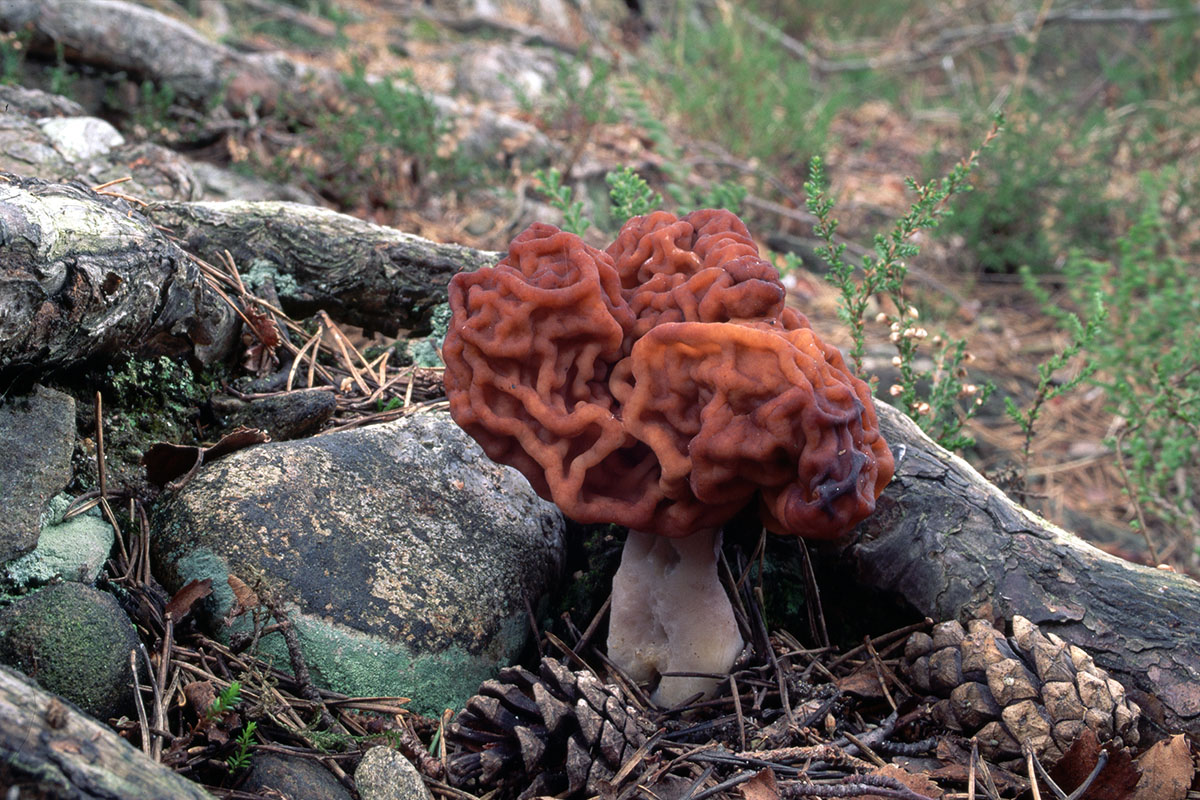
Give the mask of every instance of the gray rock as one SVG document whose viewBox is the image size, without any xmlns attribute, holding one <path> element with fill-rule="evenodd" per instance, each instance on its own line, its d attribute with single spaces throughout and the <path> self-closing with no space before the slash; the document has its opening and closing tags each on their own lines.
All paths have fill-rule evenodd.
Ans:
<svg viewBox="0 0 1200 800">
<path fill-rule="evenodd" d="M 246 175 L 205 162 L 197 161 L 190 164 L 202 188 L 202 199 L 207 201 L 222 200 L 266 201 L 275 200 L 297 202 L 312 205 L 321 205 L 319 199 L 303 190 L 289 185 L 273 183 L 251 175 Z"/>
<path fill-rule="evenodd" d="M 0 660 L 32 677 L 46 690 L 62 696 L 102 722 L 132 708 L 130 651 L 138 646 L 137 632 L 113 596 L 74 581 L 50 586 L 23 597 L 0 611 Z"/>
<path fill-rule="evenodd" d="M 91 159 L 105 154 L 125 143 L 125 138 L 109 123 L 96 117 L 52 117 L 38 120 L 38 124 L 53 146 L 69 161 L 73 162 Z"/>
<path fill-rule="evenodd" d="M 11 113 L 23 115 L 30 118 L 65 116 L 85 116 L 85 110 L 80 104 L 66 97 L 36 89 L 12 85 L 0 85 L 0 107 Z"/>
<path fill-rule="evenodd" d="M 396 750 L 385 746 L 376 746 L 367 750 L 354 773 L 356 788 L 362 800 L 433 800 L 431 795 L 415 766 Z"/>
<path fill-rule="evenodd" d="M 226 581 L 230 572 L 251 583 L 260 574 L 290 614 L 315 679 L 331 689 L 357 695 L 400 695 L 412 698 L 414 710 L 431 715 L 464 702 L 485 678 L 516 658 L 527 639 L 526 599 L 535 606 L 560 572 L 564 551 L 562 517 L 555 507 L 539 499 L 518 472 L 495 464 L 445 414 L 419 414 L 398 421 L 291 442 L 268 443 L 241 451 L 206 466 L 156 513 L 152 543 L 157 575 L 172 592 L 192 579 L 213 578 L 214 595 L 206 602 L 212 627 L 229 611 L 234 599 Z M 288 661 L 274 633 L 262 642 Z"/>
<path fill-rule="evenodd" d="M 0 405 L 0 440 L 4 445 L 4 457 L 0 459 L 0 498 L 5 498 L 6 523 L 0 526 L 0 563 L 31 551 L 37 543 L 49 501 L 64 488 L 72 477 L 71 462 L 75 431 L 75 404 L 70 396 L 38 385 L 30 396 L 10 400 Z"/>
<path fill-rule="evenodd" d="M 336 397 L 333 392 L 316 389 L 304 389 L 273 394 L 247 401 L 230 396 L 220 395 L 212 398 L 211 405 L 226 427 L 241 426 L 265 430 L 275 442 L 299 438 L 316 433 L 332 415 L 336 408 Z"/>
<path fill-rule="evenodd" d="M 261 753 L 254 756 L 248 775 L 239 787 L 241 791 L 255 793 L 269 797 L 285 797 L 289 800 L 352 800 L 352 795 L 328 769 L 310 759 L 273 753 Z"/>
<path fill-rule="evenodd" d="M 30 588 L 56 580 L 71 580 L 94 585 L 115 541 L 113 527 L 102 518 L 98 510 L 94 509 L 64 521 L 62 515 L 70 501 L 68 495 L 60 495 L 51 502 L 50 509 L 51 518 L 42 529 L 35 550 L 4 564 L 5 582 L 10 586 L 23 589 Z"/>
<path fill-rule="evenodd" d="M 53 181 L 76 180 L 93 187 L 120 178 L 130 178 L 113 189 L 145 200 L 168 200 L 187 201 L 199 199 L 202 187 L 188 160 L 166 147 L 147 142 L 127 144 L 122 136 L 104 120 L 86 116 L 47 116 L 42 112 L 54 109 L 38 105 L 38 98 L 29 98 L 29 107 L 18 105 L 7 109 L 0 96 L 0 169 Z"/>
<path fill-rule="evenodd" d="M 546 51 L 510 43 L 481 44 L 477 42 L 463 48 L 455 73 L 455 91 L 468 93 L 478 100 L 487 100 L 502 108 L 515 109 L 526 103 L 534 107 L 539 106 L 556 78 L 556 63 L 554 57 Z"/>
</svg>

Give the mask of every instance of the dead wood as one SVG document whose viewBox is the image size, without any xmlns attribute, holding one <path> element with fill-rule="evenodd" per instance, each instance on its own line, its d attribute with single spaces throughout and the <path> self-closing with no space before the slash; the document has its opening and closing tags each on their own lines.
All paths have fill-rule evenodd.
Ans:
<svg viewBox="0 0 1200 800">
<path fill-rule="evenodd" d="M 124 199 L 104 196 L 76 184 L 59 184 L 0 172 L 0 363 L 0 368 L 35 368 L 43 373 L 93 356 L 125 352 L 146 356 L 163 354 L 193 357 L 206 364 L 222 358 L 235 341 L 236 319 L 229 308 L 203 286 L 195 264 Z"/>
<path fill-rule="evenodd" d="M 8 0 L 0 6 L 0 29 L 33 31 L 32 48 L 62 44 L 70 61 L 89 64 L 107 71 L 126 73 L 135 80 L 150 80 L 171 87 L 179 96 L 203 104 L 225 92 L 228 106 L 239 109 L 254 96 L 272 108 L 286 88 L 298 90 L 305 79 L 319 80 L 322 75 L 275 53 L 240 53 L 223 44 L 210 41 L 188 25 L 152 9 L 119 0 Z"/>
<path fill-rule="evenodd" d="M 893 448 L 905 448 L 896 477 L 880 499 L 875 513 L 860 525 L 841 554 L 852 563 L 860 584 L 897 594 L 920 613 L 937 620 L 980 616 L 1009 619 L 1017 613 L 1087 651 L 1131 691 L 1148 713 L 1168 729 L 1200 734 L 1200 649 L 1195 642 L 1200 626 L 1200 584 L 1183 575 L 1133 564 L 1105 553 L 1016 504 L 961 459 L 936 446 L 905 414 L 877 401 L 882 431 Z"/>
<path fill-rule="evenodd" d="M 451 244 L 441 244 L 325 209 L 295 203 L 232 201 L 228 202 L 164 203 L 150 206 L 145 213 L 177 237 L 184 248 L 211 262 L 228 250 L 242 273 L 254 270 L 271 275 L 283 306 L 295 318 L 308 316 L 321 308 L 343 322 L 393 335 L 403 328 L 427 333 L 432 307 L 446 301 L 446 287 L 453 273 L 496 263 L 502 255 Z"/>
<path fill-rule="evenodd" d="M 149 800 L 168 797 L 182 800 L 212 798 L 207 792 L 142 754 L 107 727 L 77 710 L 68 703 L 45 691 L 21 673 L 6 667 L 0 667 L 0 763 L 0 785 L 18 787 L 19 796 L 57 798 Z"/>
</svg>

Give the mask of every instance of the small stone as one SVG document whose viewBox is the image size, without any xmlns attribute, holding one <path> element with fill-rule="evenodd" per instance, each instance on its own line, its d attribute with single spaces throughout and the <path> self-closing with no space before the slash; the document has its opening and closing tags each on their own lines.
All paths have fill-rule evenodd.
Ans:
<svg viewBox="0 0 1200 800">
<path fill-rule="evenodd" d="M 433 800 L 416 768 L 396 750 L 383 746 L 376 746 L 367 750 L 354 773 L 355 783 L 361 800 Z"/>
<path fill-rule="evenodd" d="M 125 143 L 125 138 L 109 123 L 96 117 L 58 117 L 41 119 L 37 123 L 56 148 L 68 161 L 78 162 L 104 155 L 114 148 Z"/>
<path fill-rule="evenodd" d="M 254 755 L 249 773 L 239 788 L 243 791 L 268 796 L 283 796 L 293 800 L 352 800 L 351 794 L 332 773 L 318 762 L 305 758 L 274 753 L 261 753 Z"/>
<path fill-rule="evenodd" d="M 113 527 L 94 509 L 61 522 L 52 522 L 43 527 L 34 550 L 8 563 L 4 569 L 5 579 L 10 585 L 24 589 L 31 588 L 57 580 L 71 580 L 90 585 L 94 584 L 110 553 L 115 540 Z M 51 503 L 51 513 L 61 519 L 61 512 L 70 502 L 68 495 L 61 495 Z"/>
<path fill-rule="evenodd" d="M 0 461 L 0 496 L 6 499 L 4 524 L 0 526 L 0 562 L 8 561 L 35 548 L 49 501 L 59 493 L 72 477 L 71 461 L 75 432 L 75 404 L 70 396 L 38 385 L 32 395 L 8 400 L 0 404 L 0 440 L 3 444 L 4 457 Z"/>
<path fill-rule="evenodd" d="M 21 670 L 48 691 L 62 696 L 96 719 L 105 721 L 132 709 L 130 652 L 140 646 L 136 631 L 114 597 L 89 586 L 71 581 L 52 585 L 21 598 L 0 612 L 0 660 Z"/>
</svg>

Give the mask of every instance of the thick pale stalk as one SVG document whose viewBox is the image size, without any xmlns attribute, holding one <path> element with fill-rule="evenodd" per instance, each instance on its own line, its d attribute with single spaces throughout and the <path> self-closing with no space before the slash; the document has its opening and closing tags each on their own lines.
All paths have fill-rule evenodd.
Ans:
<svg viewBox="0 0 1200 800">
<path fill-rule="evenodd" d="M 614 576 L 608 647 L 608 656 L 638 682 L 646 682 L 663 673 L 692 672 L 727 675 L 743 644 L 728 596 L 718 578 L 717 565 L 720 537 L 717 530 L 703 531 L 684 538 L 670 538 L 630 530 L 619 569 Z M 652 698 L 663 707 L 679 704 L 695 694 L 711 692 L 719 677 L 663 677 Z"/>
</svg>

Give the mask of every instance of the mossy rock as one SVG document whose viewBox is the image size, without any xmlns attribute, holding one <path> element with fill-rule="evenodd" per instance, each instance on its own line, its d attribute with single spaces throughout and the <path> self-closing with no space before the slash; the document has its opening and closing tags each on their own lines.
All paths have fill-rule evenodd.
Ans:
<svg viewBox="0 0 1200 800">
<path fill-rule="evenodd" d="M 0 661 L 16 668 L 37 681 L 46 690 L 61 696 L 102 722 L 129 710 L 131 698 L 130 652 L 139 645 L 133 625 L 112 596 L 84 584 L 65 582 L 49 586 L 33 594 L 27 595 L 0 611 Z"/>
</svg>

